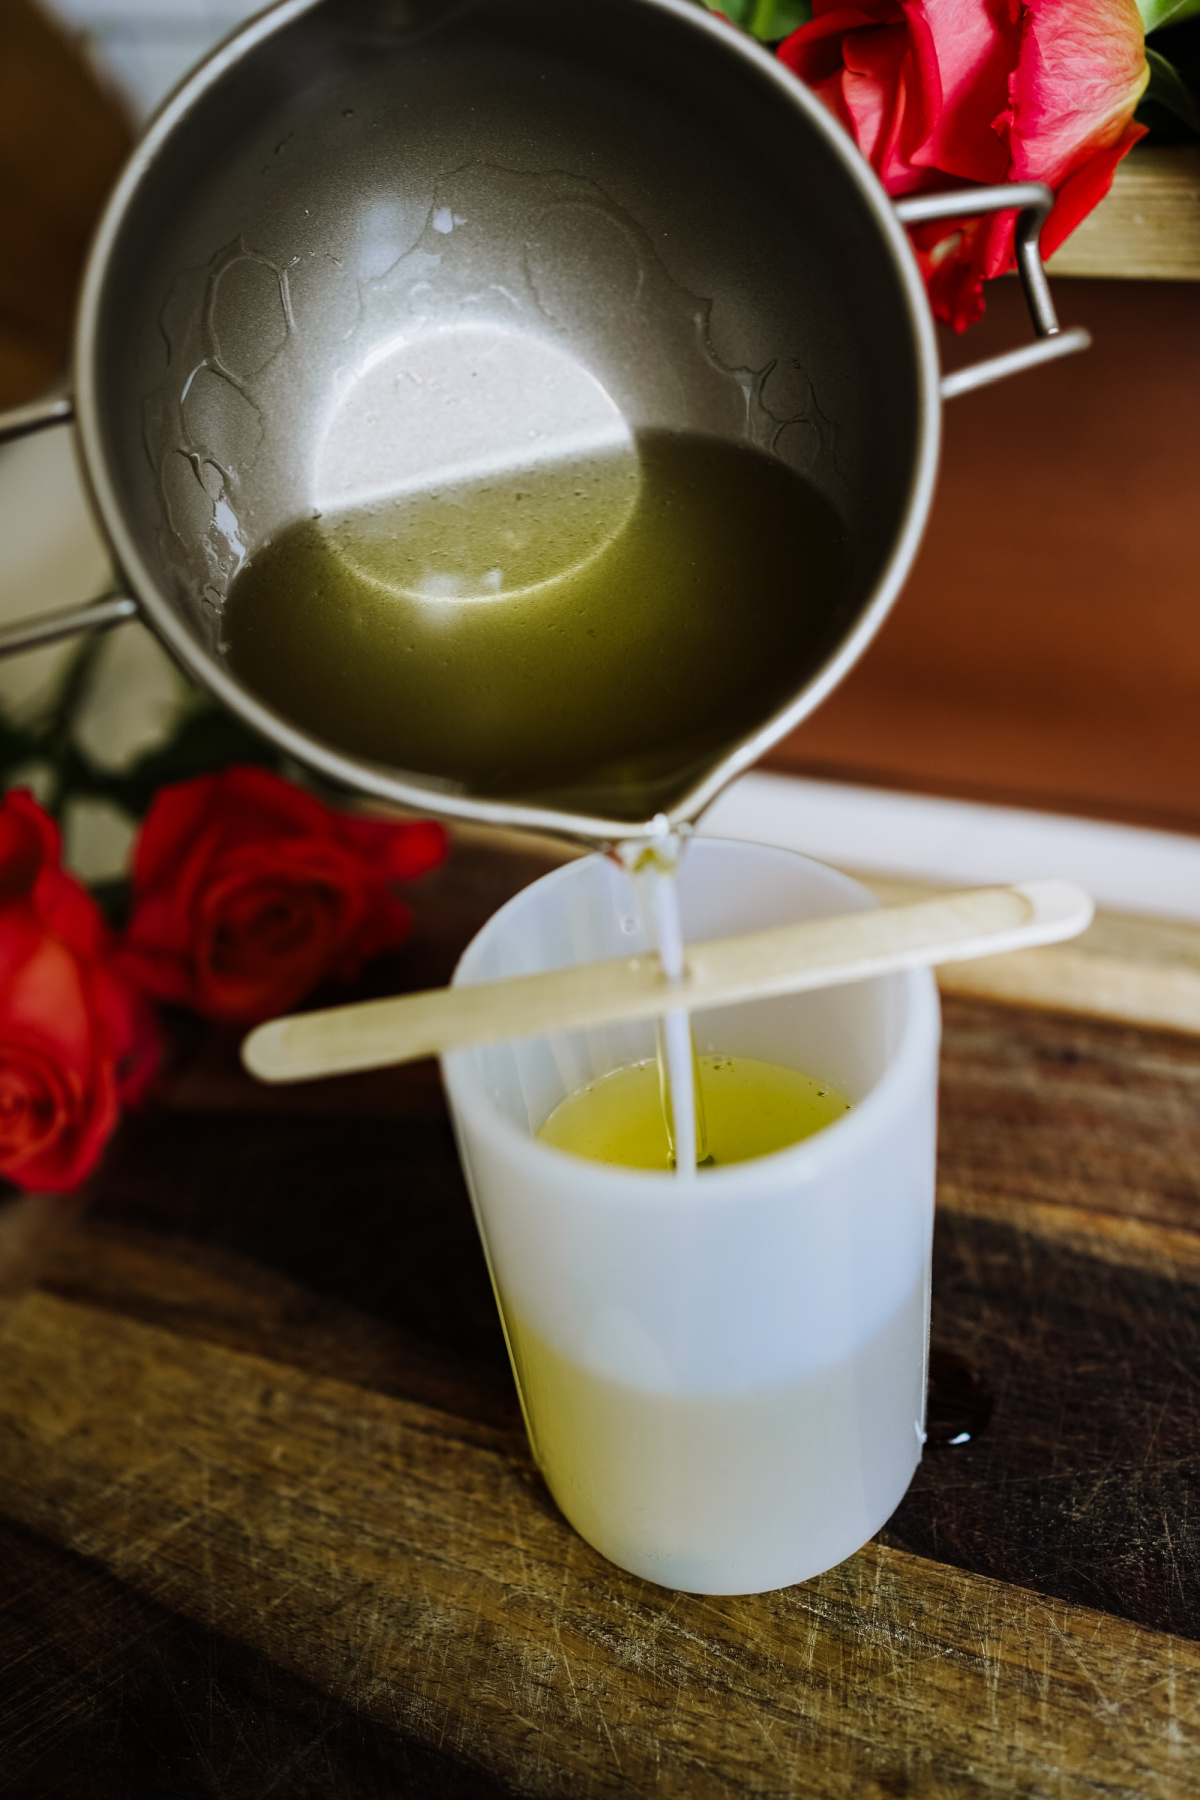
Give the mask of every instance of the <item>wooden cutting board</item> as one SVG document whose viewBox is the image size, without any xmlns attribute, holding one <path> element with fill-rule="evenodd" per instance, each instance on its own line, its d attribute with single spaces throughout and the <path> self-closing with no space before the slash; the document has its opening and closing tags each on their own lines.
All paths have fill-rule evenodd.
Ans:
<svg viewBox="0 0 1200 1800">
<path fill-rule="evenodd" d="M 823 1578 L 762 1598 L 723 1599 L 671 1593 L 616 1571 L 563 1524 L 531 1464 L 433 1066 L 284 1091 L 257 1090 L 239 1074 L 230 1038 L 199 1032 L 180 1049 L 164 1098 L 134 1122 L 108 1160 L 91 1216 L 0 1336 L 0 1793 L 34 1796 L 602 1796 L 1188 1796 L 1200 1787 L 1200 1562 L 1192 1499 L 1200 1469 L 1200 1039 L 949 996 L 946 1011 L 934 1321 L 939 1435 L 976 1434 L 931 1446 L 907 1497 L 876 1541 Z M 377 984 L 443 980 L 458 947 L 503 897 L 545 868 L 545 857 L 466 846 L 417 895 L 424 931 Z"/>
</svg>

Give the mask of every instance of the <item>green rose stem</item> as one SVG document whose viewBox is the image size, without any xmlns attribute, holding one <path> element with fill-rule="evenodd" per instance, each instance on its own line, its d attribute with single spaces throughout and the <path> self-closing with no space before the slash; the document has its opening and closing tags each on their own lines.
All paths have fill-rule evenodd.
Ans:
<svg viewBox="0 0 1200 1800">
<path fill-rule="evenodd" d="M 77 755 L 72 742 L 77 712 L 89 688 L 101 646 L 99 634 L 84 639 L 70 659 L 40 738 L 39 751 L 52 770 L 52 783 L 45 801 L 46 811 L 61 824 L 63 811 L 75 783 L 72 779 Z"/>
</svg>

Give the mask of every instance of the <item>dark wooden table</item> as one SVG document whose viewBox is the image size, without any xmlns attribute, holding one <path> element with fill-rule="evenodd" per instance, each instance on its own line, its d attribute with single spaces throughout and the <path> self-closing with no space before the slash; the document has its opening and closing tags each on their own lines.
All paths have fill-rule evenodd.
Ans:
<svg viewBox="0 0 1200 1800">
<path fill-rule="evenodd" d="M 564 1526 L 532 1468 L 433 1066 L 271 1093 L 240 1076 L 229 1037 L 184 1036 L 164 1097 L 130 1126 L 109 1157 L 90 1218 L 0 1330 L 0 1792 L 7 1795 L 112 1797 L 666 1795 L 1185 1797 L 1200 1790 L 1200 1040 L 956 999 L 947 1001 L 934 1320 L 939 1436 L 905 1500 L 877 1540 L 822 1579 L 757 1599 L 715 1599 L 665 1592 L 609 1566 Z M 467 846 L 419 894 L 423 936 L 377 982 L 439 980 L 474 925 L 543 864 Z"/>
</svg>

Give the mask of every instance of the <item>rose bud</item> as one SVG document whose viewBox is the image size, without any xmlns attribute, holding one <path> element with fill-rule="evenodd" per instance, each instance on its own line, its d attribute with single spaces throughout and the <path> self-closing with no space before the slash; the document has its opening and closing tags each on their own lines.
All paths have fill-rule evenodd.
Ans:
<svg viewBox="0 0 1200 1800">
<path fill-rule="evenodd" d="M 59 866 L 60 842 L 57 827 L 27 792 L 13 791 L 0 801 L 0 1176 L 29 1191 L 68 1191 L 78 1186 L 94 1166 L 117 1121 L 120 1103 L 139 1098 L 157 1066 L 159 1040 L 155 1022 L 143 999 L 115 966 L 113 942 L 98 907 L 85 889 Z"/>
<path fill-rule="evenodd" d="M 193 1009 L 211 1019 L 248 1025 L 287 1011 L 325 978 L 351 979 L 368 959 L 403 942 L 411 928 L 411 913 L 392 885 L 434 868 L 446 854 L 445 832 L 433 821 L 393 822 L 353 818 L 329 807 L 312 794 L 263 769 L 237 766 L 160 790 L 149 809 L 137 843 L 133 873 L 133 904 L 122 952 L 124 965 L 149 994 Z"/>
</svg>

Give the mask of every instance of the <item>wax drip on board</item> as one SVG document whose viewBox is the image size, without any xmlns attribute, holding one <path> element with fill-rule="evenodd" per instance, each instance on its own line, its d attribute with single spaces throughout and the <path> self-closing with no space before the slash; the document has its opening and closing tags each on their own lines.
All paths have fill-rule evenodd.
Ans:
<svg viewBox="0 0 1200 1800">
<path fill-rule="evenodd" d="M 685 972 L 684 946 L 678 887 L 678 871 L 685 841 L 680 833 L 670 831 L 665 815 L 655 818 L 656 834 L 650 841 L 628 840 L 616 846 L 616 856 L 630 877 L 645 930 L 654 939 L 668 983 L 682 983 Z M 657 1052 L 660 1092 L 667 1135 L 676 1175 L 687 1180 L 694 1177 L 697 1167 L 710 1163 L 697 1055 L 687 1008 L 679 1007 L 657 1021 Z"/>
</svg>

